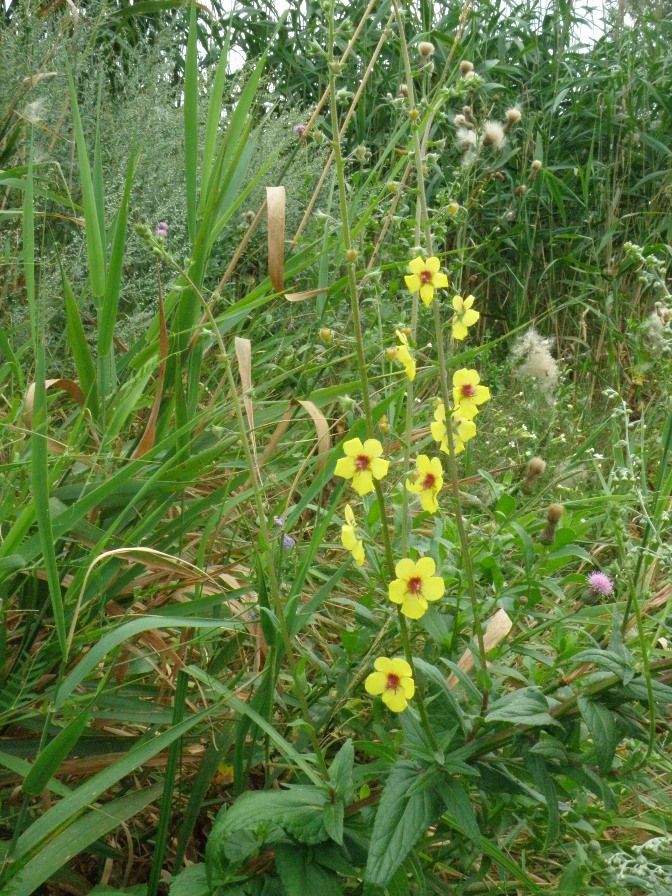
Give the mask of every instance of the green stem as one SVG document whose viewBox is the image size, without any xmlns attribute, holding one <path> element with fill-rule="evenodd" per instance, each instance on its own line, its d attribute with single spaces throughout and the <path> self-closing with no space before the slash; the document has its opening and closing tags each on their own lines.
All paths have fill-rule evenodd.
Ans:
<svg viewBox="0 0 672 896">
<path fill-rule="evenodd" d="M 334 45 L 334 35 L 333 30 L 334 12 L 332 0 L 329 30 L 330 105 L 333 141 L 334 162 L 338 186 L 344 246 L 346 257 L 348 290 L 350 297 L 352 318 L 354 326 L 357 362 L 362 388 L 362 401 L 368 438 L 373 438 L 375 434 L 369 389 L 369 383 L 360 314 L 356 276 L 356 256 L 352 246 L 348 209 L 344 162 L 341 150 L 336 98 L 336 64 L 333 51 Z M 379 510 L 386 561 L 390 578 L 395 578 L 395 564 L 383 490 L 377 480 L 374 484 Z M 418 690 L 416 697 L 423 725 L 433 749 L 438 751 L 438 746 L 433 734 L 422 695 Z M 411 668 L 414 680 L 416 678 L 412 650 L 405 622 L 400 613 L 400 628 L 405 657 Z"/>
</svg>

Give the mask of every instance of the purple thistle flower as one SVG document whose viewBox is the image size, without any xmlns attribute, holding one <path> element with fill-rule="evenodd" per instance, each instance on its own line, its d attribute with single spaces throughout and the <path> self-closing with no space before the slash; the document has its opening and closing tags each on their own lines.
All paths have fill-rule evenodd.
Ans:
<svg viewBox="0 0 672 896">
<path fill-rule="evenodd" d="M 296 542 L 291 536 L 285 533 L 283 536 L 283 545 L 286 550 L 291 550 L 295 546 Z"/>
<path fill-rule="evenodd" d="M 614 584 L 610 577 L 600 571 L 591 572 L 587 577 L 587 581 L 591 591 L 595 594 L 604 595 L 604 596 L 612 594 L 614 590 Z"/>
<path fill-rule="evenodd" d="M 157 238 L 167 238 L 168 224 L 162 221 L 157 224 L 155 233 Z"/>
</svg>

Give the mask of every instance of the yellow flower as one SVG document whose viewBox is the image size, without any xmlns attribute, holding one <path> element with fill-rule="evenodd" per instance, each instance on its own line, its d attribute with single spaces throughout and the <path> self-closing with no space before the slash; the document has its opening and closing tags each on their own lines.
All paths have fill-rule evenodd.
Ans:
<svg viewBox="0 0 672 896">
<path fill-rule="evenodd" d="M 362 566 L 365 561 L 365 554 L 362 540 L 357 539 L 355 532 L 356 521 L 352 510 L 349 504 L 346 505 L 344 513 L 346 522 L 342 527 L 341 532 L 341 540 L 345 549 L 351 552 L 353 558 L 358 566 Z"/>
<path fill-rule="evenodd" d="M 472 420 L 468 420 L 457 411 L 451 414 L 451 424 L 455 454 L 463 453 L 465 443 L 476 435 L 476 425 Z M 434 414 L 434 421 L 430 427 L 433 438 L 439 443 L 440 449 L 446 453 L 450 453 L 446 423 L 445 405 L 439 401 Z"/>
<path fill-rule="evenodd" d="M 407 708 L 409 700 L 414 696 L 415 686 L 412 676 L 412 669 L 406 660 L 399 658 L 390 659 L 385 657 L 378 657 L 374 664 L 375 671 L 368 676 L 365 682 L 365 689 L 370 695 L 381 696 L 384 703 L 389 709 L 395 712 L 402 712 Z"/>
<path fill-rule="evenodd" d="M 453 399 L 455 407 L 455 411 L 468 420 L 472 420 L 477 414 L 479 405 L 490 399 L 490 393 L 487 387 L 480 385 L 480 377 L 476 370 L 463 368 L 455 372 L 453 379 Z"/>
<path fill-rule="evenodd" d="M 480 313 L 472 308 L 475 299 L 473 295 L 469 295 L 464 299 L 458 295 L 454 295 L 452 302 L 455 313 L 452 322 L 452 335 L 455 340 L 464 340 L 468 334 L 468 328 L 477 322 L 480 317 Z"/>
<path fill-rule="evenodd" d="M 425 455 L 419 455 L 416 460 L 416 481 L 406 480 L 406 486 L 407 490 L 420 496 L 421 504 L 424 510 L 430 513 L 435 513 L 438 509 L 437 497 L 443 486 L 443 471 L 439 458 L 430 459 Z"/>
<path fill-rule="evenodd" d="M 404 367 L 408 379 L 412 382 L 416 374 L 416 363 L 409 349 L 407 336 L 401 330 L 396 330 L 396 335 L 400 343 L 397 347 L 396 358 Z"/>
<path fill-rule="evenodd" d="M 335 470 L 335 475 L 348 479 L 352 479 L 352 485 L 354 489 L 360 496 L 374 491 L 373 479 L 380 480 L 386 476 L 389 466 L 389 461 L 382 459 L 382 445 L 377 439 L 367 439 L 363 444 L 359 438 L 355 438 L 343 443 L 343 449 L 346 456 L 338 460 Z"/>
<path fill-rule="evenodd" d="M 448 278 L 445 274 L 440 272 L 440 262 L 438 258 L 433 256 L 425 260 L 419 255 L 408 264 L 411 274 L 404 277 L 406 285 L 411 292 L 419 292 L 424 303 L 428 308 L 434 297 L 434 290 L 438 288 L 444 288 L 448 286 Z"/>
<path fill-rule="evenodd" d="M 401 613 L 411 619 L 418 619 L 422 617 L 428 608 L 428 601 L 435 601 L 440 599 L 446 589 L 442 578 L 433 576 L 436 569 L 434 560 L 429 557 L 423 557 L 416 563 L 409 559 L 403 559 L 396 564 L 395 571 L 397 578 L 388 585 L 388 594 L 391 601 L 401 605 Z"/>
</svg>

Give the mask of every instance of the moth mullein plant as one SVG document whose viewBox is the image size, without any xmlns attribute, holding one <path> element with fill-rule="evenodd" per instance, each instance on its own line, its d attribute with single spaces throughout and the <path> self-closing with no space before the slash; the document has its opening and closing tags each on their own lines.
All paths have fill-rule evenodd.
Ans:
<svg viewBox="0 0 672 896">
<path fill-rule="evenodd" d="M 374 664 L 375 671 L 366 678 L 365 689 L 368 693 L 374 696 L 381 696 L 383 703 L 394 712 L 401 712 L 406 709 L 415 692 L 415 687 L 410 664 L 402 658 L 395 658 L 379 657 Z"/>
<path fill-rule="evenodd" d="M 352 481 L 352 488 L 361 496 L 374 491 L 373 479 L 382 480 L 387 474 L 390 462 L 381 457 L 383 451 L 381 443 L 376 439 L 367 439 L 363 444 L 360 438 L 354 438 L 343 443 L 344 457 L 340 458 L 336 464 L 335 475 Z"/>
<path fill-rule="evenodd" d="M 448 276 L 440 271 L 440 261 L 438 257 L 432 256 L 425 260 L 420 255 L 410 262 L 408 266 L 411 273 L 404 277 L 406 285 L 411 293 L 419 292 L 420 297 L 427 308 L 430 306 L 434 298 L 434 293 L 436 289 L 448 288 Z"/>
</svg>

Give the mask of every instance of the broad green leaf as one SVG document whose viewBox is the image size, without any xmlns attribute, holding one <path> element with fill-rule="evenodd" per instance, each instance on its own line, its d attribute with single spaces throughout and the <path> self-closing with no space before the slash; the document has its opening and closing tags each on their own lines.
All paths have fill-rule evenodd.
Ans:
<svg viewBox="0 0 672 896">
<path fill-rule="evenodd" d="M 462 784 L 453 778 L 443 775 L 438 784 L 438 790 L 444 802 L 444 815 L 456 829 L 475 844 L 479 844 L 480 832 L 474 807 L 470 801 L 468 793 Z"/>
<path fill-rule="evenodd" d="M 558 726 L 559 724 L 549 713 L 549 702 L 541 690 L 535 687 L 526 687 L 513 692 L 494 702 L 486 716 L 486 722 L 501 721 L 523 726 L 540 726 L 551 725 Z"/>
<path fill-rule="evenodd" d="M 169 892 L 170 896 L 210 896 L 211 890 L 207 878 L 206 867 L 204 863 L 199 863 L 185 867 L 175 878 L 170 885 Z"/>
<path fill-rule="evenodd" d="M 540 755 L 527 752 L 525 763 L 536 785 L 542 793 L 548 809 L 548 824 L 544 847 L 545 851 L 558 838 L 560 824 L 560 816 L 556 786 L 547 768 L 545 760 Z"/>
<path fill-rule="evenodd" d="M 341 800 L 334 802 L 327 802 L 324 807 L 323 814 L 323 821 L 326 832 L 331 839 L 339 846 L 343 844 L 344 820 L 344 804 Z"/>
<path fill-rule="evenodd" d="M 318 896 L 342 896 L 343 892 L 336 875 L 319 864 L 319 853 L 314 850 L 309 850 L 293 845 L 280 844 L 275 848 L 276 868 L 287 896 Z"/>
<path fill-rule="evenodd" d="M 346 802 L 350 802 L 353 798 L 353 779 L 354 757 L 354 748 L 351 740 L 348 738 L 342 746 L 335 757 L 329 769 L 329 777 L 338 797 Z"/>
<path fill-rule="evenodd" d="M 411 850 L 441 814 L 443 807 L 443 802 L 435 790 L 425 789 L 415 789 L 409 796 L 409 789 L 416 784 L 423 771 L 417 764 L 401 759 L 393 768 L 383 790 L 373 826 L 364 881 L 371 886 L 385 887 Z"/>
<path fill-rule="evenodd" d="M 620 739 L 612 712 L 607 707 L 583 694 L 578 696 L 578 707 L 593 741 L 598 767 L 601 774 L 606 775 L 609 771 Z"/>
</svg>

